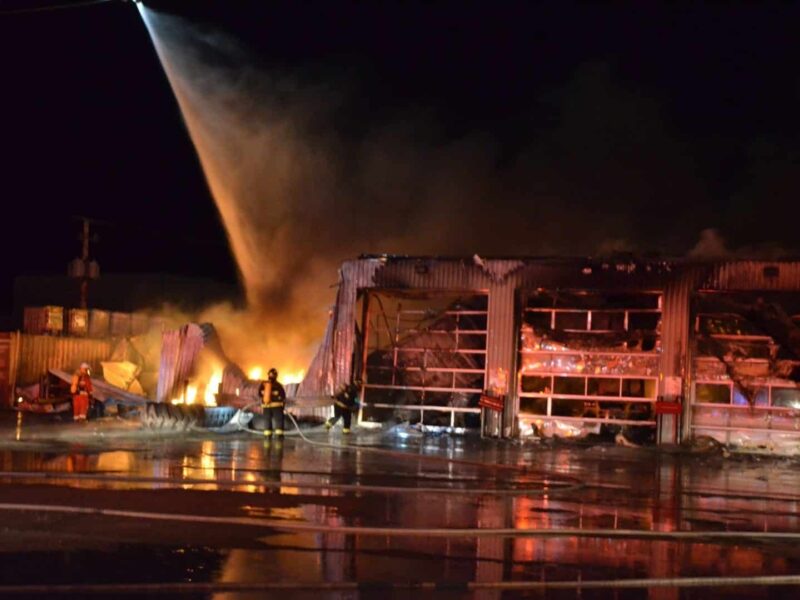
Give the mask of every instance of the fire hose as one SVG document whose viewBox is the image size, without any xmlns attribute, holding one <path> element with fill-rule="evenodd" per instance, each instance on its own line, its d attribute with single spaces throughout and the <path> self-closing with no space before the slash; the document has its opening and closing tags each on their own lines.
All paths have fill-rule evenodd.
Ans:
<svg viewBox="0 0 800 600">
<path fill-rule="evenodd" d="M 743 586 L 800 586 L 800 575 L 782 575 L 731 577 L 686 577 L 597 580 L 460 582 L 435 581 L 431 582 L 400 581 L 396 582 L 262 582 L 250 583 L 218 582 L 196 583 L 174 582 L 154 584 L 66 584 L 44 585 L 0 585 L 0 595 L 89 594 L 112 593 L 141 594 L 239 591 L 320 590 L 388 591 L 392 590 L 445 591 L 579 589 L 672 588 Z M 517 537 L 538 538 L 576 537 L 589 538 L 665 540 L 678 542 L 695 541 L 800 541 L 800 533 L 737 531 L 666 531 L 602 529 L 472 528 L 415 528 L 323 525 L 318 524 L 246 517 L 223 517 L 192 514 L 162 513 L 85 507 L 79 506 L 0 503 L 0 510 L 75 514 L 218 525 L 231 525 L 300 533 L 331 533 L 349 535 L 371 535 L 388 537 L 507 538 Z"/>
<path fill-rule="evenodd" d="M 45 585 L 0 585 L 0 595 L 197 593 L 298 590 L 357 591 L 456 591 L 501 590 L 687 588 L 741 586 L 800 586 L 800 574 L 737 577 L 683 577 L 598 580 L 454 582 L 443 581 L 313 582 L 170 582 L 154 584 L 67 584 Z M 582 538 L 633 539 L 684 542 L 799 541 L 800 533 L 743 531 L 661 531 L 618 529 L 534 528 L 421 528 L 332 525 L 263 518 L 154 512 L 45 504 L 0 503 L 0 511 L 72 514 L 223 526 L 238 526 L 304 534 L 333 534 L 393 537 L 480 538 Z M 525 467 L 514 465 L 500 465 L 426 455 L 417 455 L 380 448 L 322 442 L 308 438 L 292 415 L 287 414 L 295 429 L 292 433 L 310 445 L 348 451 L 371 452 L 394 457 L 420 459 L 525 472 Z M 181 484 L 221 484 L 205 479 L 116 477 L 107 475 L 0 472 L 0 477 L 90 478 L 97 477 L 112 481 L 173 482 Z M 383 491 L 417 493 L 424 491 L 451 493 L 451 490 L 313 483 L 287 482 L 223 482 L 226 486 L 245 485 L 263 485 Z M 452 490 L 453 493 L 504 493 L 504 490 Z M 561 489 L 579 489 L 584 484 L 578 481 L 574 487 Z M 261 433 L 241 426 L 252 433 Z M 521 490 L 526 495 L 532 490 Z"/>
<path fill-rule="evenodd" d="M 289 582 L 179 582 L 157 583 L 0 585 L 0 595 L 72 595 L 87 594 L 126 595 L 197 594 L 295 591 L 348 591 L 374 593 L 399 591 L 414 592 L 428 592 L 525 591 L 614 589 L 684 588 L 705 588 L 759 586 L 800 586 L 800 575 L 774 575 L 770 576 L 738 576 L 649 578 L 600 580 L 512 581 L 468 582 L 448 581 L 383 581 Z"/>
<path fill-rule="evenodd" d="M 531 475 L 540 476 L 545 483 L 541 489 L 534 490 L 528 489 L 523 494 L 541 493 L 546 494 L 556 492 L 575 491 L 586 486 L 581 480 L 565 475 L 534 471 L 524 466 L 490 463 L 445 457 L 433 455 L 417 454 L 369 446 L 340 444 L 313 440 L 306 436 L 293 416 L 287 410 L 285 414 L 294 426 L 294 430 L 284 434 L 291 436 L 297 435 L 306 443 L 313 446 L 336 450 L 376 454 L 395 458 L 420 460 L 487 469 L 512 471 L 525 475 Z M 499 490 L 494 488 L 489 490 L 481 490 L 472 493 L 495 493 L 516 494 L 517 490 Z M 261 432 L 243 425 L 239 424 L 240 430 L 256 435 L 263 436 Z M 253 403 L 242 408 L 242 412 L 250 411 L 261 404 Z M 419 488 L 409 488 L 413 490 L 419 490 Z M 445 488 L 433 488 L 439 490 Z"/>
<path fill-rule="evenodd" d="M 484 527 L 464 528 L 421 528 L 370 526 L 326 525 L 314 523 L 252 517 L 219 516 L 179 513 L 167 513 L 66 505 L 19 503 L 0 503 L 0 510 L 24 512 L 75 514 L 203 524 L 254 527 L 293 533 L 323 533 L 388 537 L 487 538 L 592 538 L 649 540 L 678 542 L 741 541 L 800 541 L 800 532 L 729 531 L 690 531 L 684 530 L 666 531 L 598 528 L 587 529 L 575 528 L 488 528 Z"/>
</svg>

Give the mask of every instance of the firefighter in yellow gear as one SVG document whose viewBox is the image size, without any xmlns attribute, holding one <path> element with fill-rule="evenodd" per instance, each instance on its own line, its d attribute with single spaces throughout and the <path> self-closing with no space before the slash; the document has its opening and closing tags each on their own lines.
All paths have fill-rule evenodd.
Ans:
<svg viewBox="0 0 800 600">
<path fill-rule="evenodd" d="M 284 410 L 286 395 L 284 388 L 278 381 L 278 373 L 275 368 L 271 368 L 268 373 L 268 379 L 259 385 L 259 395 L 261 400 L 265 422 L 264 436 L 269 438 L 273 433 L 273 426 L 275 435 L 280 436 L 284 435 Z"/>
</svg>

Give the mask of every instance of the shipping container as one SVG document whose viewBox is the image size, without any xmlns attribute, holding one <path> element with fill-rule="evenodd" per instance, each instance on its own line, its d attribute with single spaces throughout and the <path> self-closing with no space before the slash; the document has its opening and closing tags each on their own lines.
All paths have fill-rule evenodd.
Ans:
<svg viewBox="0 0 800 600">
<path fill-rule="evenodd" d="M 75 308 L 66 310 L 66 334 L 75 337 L 86 337 L 89 332 L 89 311 L 86 309 L 73 309 Z"/>
<path fill-rule="evenodd" d="M 108 311 L 96 309 L 91 309 L 89 312 L 89 336 L 95 338 L 101 338 L 109 336 L 110 326 L 110 314 Z"/>
<path fill-rule="evenodd" d="M 53 306 L 44 306 L 40 307 L 25 307 L 24 312 L 23 324 L 25 333 L 38 334 L 59 335 L 63 333 L 64 327 L 64 311 L 63 307 Z"/>
<path fill-rule="evenodd" d="M 161 333 L 162 333 L 177 325 L 172 325 L 167 317 L 158 315 L 160 316 L 152 316 L 151 315 L 149 329 Z"/>
<path fill-rule="evenodd" d="M 134 336 L 143 335 L 147 334 L 150 328 L 150 316 L 145 313 L 138 312 L 138 313 L 131 313 L 131 328 L 130 333 Z"/>
<path fill-rule="evenodd" d="M 98 371 L 101 361 L 109 360 L 113 350 L 112 340 L 101 340 L 22 334 L 12 334 L 11 361 L 11 378 L 14 385 L 27 385 L 35 383 L 51 369 L 60 369 L 73 372 L 83 362 L 89 363 L 93 370 Z"/>
<path fill-rule="evenodd" d="M 17 338 L 17 334 L 11 333 L 0 333 L 0 407 L 12 407 L 14 398 L 12 391 L 12 374 L 13 352 L 15 348 L 14 340 Z"/>
<path fill-rule="evenodd" d="M 131 313 L 115 312 L 110 312 L 110 335 L 113 337 L 127 337 L 131 335 Z"/>
</svg>

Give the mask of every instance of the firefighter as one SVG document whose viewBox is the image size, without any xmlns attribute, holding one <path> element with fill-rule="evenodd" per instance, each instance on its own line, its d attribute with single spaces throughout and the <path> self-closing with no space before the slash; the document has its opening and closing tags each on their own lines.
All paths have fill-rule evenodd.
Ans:
<svg viewBox="0 0 800 600">
<path fill-rule="evenodd" d="M 338 421 L 341 417 L 343 420 L 343 433 L 349 434 L 351 430 L 352 413 L 358 408 L 358 395 L 361 385 L 360 381 L 355 381 L 349 384 L 343 384 L 334 396 L 334 416 L 325 423 L 326 429 L 330 430 Z"/>
<path fill-rule="evenodd" d="M 273 433 L 273 426 L 276 437 L 284 435 L 284 408 L 286 396 L 284 388 L 278 381 L 278 373 L 275 368 L 271 368 L 268 373 L 268 380 L 261 383 L 259 387 L 259 396 L 261 400 L 265 421 L 264 437 L 270 437 Z"/>
<path fill-rule="evenodd" d="M 81 363 L 78 371 L 73 375 L 70 390 L 73 397 L 73 421 L 86 420 L 91 396 L 93 390 L 90 375 L 90 367 L 87 362 Z"/>
</svg>

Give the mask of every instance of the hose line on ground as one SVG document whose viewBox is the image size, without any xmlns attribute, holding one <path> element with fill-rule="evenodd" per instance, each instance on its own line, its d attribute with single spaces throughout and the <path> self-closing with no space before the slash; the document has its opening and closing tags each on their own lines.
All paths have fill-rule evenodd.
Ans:
<svg viewBox="0 0 800 600">
<path fill-rule="evenodd" d="M 67 481 L 86 481 L 116 483 L 131 483 L 152 484 L 161 486 L 171 484 L 178 486 L 215 486 L 227 488 L 235 488 L 255 486 L 273 489 L 288 487 L 303 489 L 338 490 L 347 492 L 396 493 L 416 494 L 421 493 L 464 495 L 529 496 L 535 494 L 546 494 L 571 488 L 571 486 L 539 488 L 457 488 L 377 485 L 306 482 L 291 480 L 250 480 L 246 481 L 218 480 L 195 478 L 169 478 L 121 475 L 98 473 L 65 473 L 41 471 L 0 471 L 0 480 Z"/>
<path fill-rule="evenodd" d="M 353 445 L 337 444 L 312 440 L 306 436 L 293 416 L 287 410 L 286 415 L 293 424 L 295 431 L 289 434 L 298 435 L 305 442 L 313 446 L 355 452 L 365 452 L 397 458 L 421 460 L 496 470 L 507 470 L 530 475 L 538 475 L 544 478 L 550 478 L 562 485 L 546 488 L 545 493 L 557 491 L 574 491 L 585 487 L 585 483 L 579 479 L 565 475 L 531 470 L 524 466 L 481 462 L 424 454 L 416 454 L 355 444 Z M 240 429 L 256 435 L 262 435 L 262 432 L 240 425 Z M 240 410 L 249 411 L 260 404 L 253 403 Z"/>
<path fill-rule="evenodd" d="M 379 581 L 287 582 L 180 582 L 117 584 L 53 584 L 31 585 L 0 585 L 0 595 L 34 595 L 43 597 L 49 595 L 125 595 L 197 594 L 296 591 L 330 591 L 383 592 L 400 591 L 433 592 L 465 592 L 489 590 L 506 591 L 608 589 L 694 588 L 800 586 L 800 575 L 769 575 L 765 576 L 737 576 L 651 578 L 599 580 L 515 581 L 464 582 L 458 581 L 405 581 L 399 582 Z"/>
<path fill-rule="evenodd" d="M 565 528 L 546 529 L 536 528 L 423 528 L 329 525 L 287 520 L 177 513 L 167 513 L 66 505 L 15 503 L 0 503 L 0 510 L 10 511 L 88 515 L 203 524 L 253 527 L 299 533 L 331 533 L 347 535 L 360 535 L 402 537 L 474 538 L 501 537 L 554 538 L 572 537 L 577 538 L 634 539 L 673 541 L 735 541 L 750 540 L 793 541 L 800 540 L 800 532 L 718 531 L 663 531 L 597 528 L 593 529 Z"/>
</svg>

